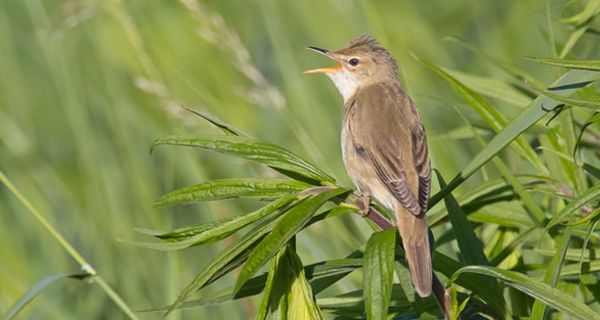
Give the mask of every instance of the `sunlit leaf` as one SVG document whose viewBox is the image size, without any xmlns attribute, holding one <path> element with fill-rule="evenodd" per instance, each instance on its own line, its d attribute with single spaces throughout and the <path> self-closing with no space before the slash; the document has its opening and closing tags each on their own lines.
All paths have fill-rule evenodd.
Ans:
<svg viewBox="0 0 600 320">
<path fill-rule="evenodd" d="M 153 142 L 152 148 L 162 145 L 175 145 L 196 147 L 236 156 L 267 165 L 293 178 L 297 178 L 298 175 L 319 183 L 328 182 L 334 182 L 333 178 L 311 164 L 287 150 L 273 144 L 250 138 L 238 136 L 188 136 L 174 135 L 160 138 Z"/>
<path fill-rule="evenodd" d="M 574 69 L 588 70 L 593 71 L 600 71 L 600 60 L 571 60 L 563 59 L 547 58 L 531 57 L 527 57 L 527 59 L 541 63 L 556 66 Z"/>
<path fill-rule="evenodd" d="M 493 138 L 488 143 L 465 167 L 456 177 L 451 180 L 445 188 L 431 197 L 430 202 L 431 207 L 444 198 L 447 193 L 453 190 L 464 182 L 468 178 L 496 155 L 506 146 L 518 136 L 546 115 L 546 110 L 554 108 L 558 104 L 549 98 L 541 96 L 536 98 L 521 114 L 514 119 L 501 131 Z M 600 73 L 595 73 L 578 70 L 571 70 L 553 84 L 554 87 L 563 86 L 569 84 L 583 84 L 600 79 Z M 562 90 L 561 93 L 568 94 L 572 94 L 574 90 L 581 88 L 582 86 L 572 85 L 567 89 Z"/>
<path fill-rule="evenodd" d="M 245 261 L 250 252 L 259 242 L 264 236 L 270 232 L 278 220 L 276 219 L 267 219 L 241 237 L 233 244 L 221 252 L 218 256 L 213 258 L 209 264 L 182 290 L 174 302 L 168 308 L 166 314 L 168 314 L 179 307 L 182 303 L 188 299 L 191 294 L 227 273 L 227 272 L 240 265 Z"/>
<path fill-rule="evenodd" d="M 265 179 L 242 178 L 238 179 L 224 179 L 208 181 L 192 186 L 182 188 L 168 193 L 162 196 L 155 202 L 154 206 L 160 208 L 182 205 L 198 202 L 218 200 L 242 197 L 277 197 L 307 189 L 311 186 L 301 181 L 286 179 Z"/>
<path fill-rule="evenodd" d="M 365 252 L 363 271 L 364 277 L 363 281 L 364 295 L 367 319 L 386 319 L 391 296 L 391 292 L 394 270 L 394 256 L 397 228 L 392 228 L 379 232 L 373 233 L 367 242 Z"/>
<path fill-rule="evenodd" d="M 490 104 L 482 97 L 471 89 L 467 87 L 442 69 L 428 62 L 417 58 L 419 61 L 445 79 L 458 94 L 465 99 L 474 110 L 484 119 L 491 129 L 497 132 L 501 131 L 507 125 L 508 121 Z M 542 173 L 547 173 L 547 169 L 536 154 L 532 147 L 527 142 L 523 136 L 518 135 L 513 139 L 515 140 L 514 149 L 518 152 L 531 163 Z"/>
<path fill-rule="evenodd" d="M 568 24 L 579 25 L 585 23 L 595 16 L 600 14 L 600 0 L 589 0 L 583 10 L 576 14 L 572 16 L 567 18 L 561 19 L 561 22 Z"/>
<path fill-rule="evenodd" d="M 236 288 L 241 288 L 244 283 L 253 275 L 270 259 L 307 223 L 315 212 L 326 202 L 332 198 L 347 191 L 341 188 L 335 188 L 310 197 L 293 207 L 284 215 L 273 229 L 258 245 L 249 256 L 247 261 L 240 273 L 237 281 Z"/>
<path fill-rule="evenodd" d="M 133 244 L 157 250 L 181 250 L 196 245 L 217 241 L 225 238 L 243 228 L 269 215 L 273 215 L 275 217 L 283 212 L 297 197 L 289 195 L 276 200 L 262 208 L 251 213 L 242 216 L 227 218 L 203 224 L 185 227 L 164 233 L 156 233 L 152 235 L 158 238 L 170 242 L 129 242 Z"/>
<path fill-rule="evenodd" d="M 595 319 L 600 319 L 600 315 L 578 300 L 574 297 L 558 289 L 552 287 L 542 282 L 533 279 L 521 273 L 499 269 L 498 268 L 483 266 L 467 266 L 457 271 L 452 277 L 452 280 L 456 280 L 464 274 L 472 273 L 486 275 L 502 281 L 507 285 L 516 289 L 534 298 L 539 300 L 553 308 L 568 314 L 574 318 L 590 320 Z"/>
<path fill-rule="evenodd" d="M 183 108 L 205 120 L 209 122 L 220 129 L 226 134 L 230 135 L 243 136 L 247 137 L 249 136 L 242 131 L 226 123 L 217 117 L 213 115 L 193 109 L 189 107 L 181 105 Z"/>
</svg>

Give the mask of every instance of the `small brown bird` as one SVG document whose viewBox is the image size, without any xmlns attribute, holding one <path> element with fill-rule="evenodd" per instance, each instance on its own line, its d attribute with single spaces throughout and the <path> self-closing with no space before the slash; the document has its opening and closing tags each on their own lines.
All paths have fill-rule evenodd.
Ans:
<svg viewBox="0 0 600 320">
<path fill-rule="evenodd" d="M 428 226 L 425 214 L 429 198 L 431 170 L 426 137 L 421 118 L 415 105 L 402 88 L 397 73 L 397 65 L 392 55 L 373 38 L 365 34 L 353 40 L 346 47 L 333 51 L 312 47 L 308 48 L 341 63 L 336 67 L 316 69 L 304 72 L 308 74 L 323 73 L 332 80 L 344 99 L 342 134 L 341 138 L 343 159 L 348 173 L 360 192 L 373 197 L 395 213 L 397 227 L 403 240 L 403 245 L 415 288 L 420 297 L 430 296 L 432 289 L 432 273 L 431 256 L 429 247 Z"/>
</svg>

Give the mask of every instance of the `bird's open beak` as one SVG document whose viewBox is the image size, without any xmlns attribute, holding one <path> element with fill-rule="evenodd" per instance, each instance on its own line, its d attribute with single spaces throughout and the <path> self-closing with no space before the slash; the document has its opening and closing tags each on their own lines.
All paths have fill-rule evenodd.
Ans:
<svg viewBox="0 0 600 320">
<path fill-rule="evenodd" d="M 314 69 L 303 72 L 305 74 L 326 74 L 326 73 L 338 71 L 343 69 L 343 67 L 340 63 L 340 65 L 333 67 Z M 307 49 L 311 50 L 324 55 L 334 60 L 337 60 L 332 55 L 330 51 L 325 49 L 320 48 L 311 46 L 310 45 Z"/>
</svg>

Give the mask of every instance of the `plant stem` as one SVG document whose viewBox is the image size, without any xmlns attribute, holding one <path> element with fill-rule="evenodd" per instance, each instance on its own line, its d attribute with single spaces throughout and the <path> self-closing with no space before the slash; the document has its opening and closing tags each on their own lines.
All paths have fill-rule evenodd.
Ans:
<svg viewBox="0 0 600 320">
<path fill-rule="evenodd" d="M 91 279 L 99 285 L 116 305 L 131 319 L 137 320 L 138 319 L 127 304 L 122 299 L 97 273 L 96 271 L 62 235 L 59 231 L 52 226 L 46 219 L 22 194 L 0 169 L 0 182 L 6 186 L 17 198 L 34 216 L 42 225 L 71 256 L 80 265 L 82 270 L 86 272 L 92 277 Z"/>
</svg>

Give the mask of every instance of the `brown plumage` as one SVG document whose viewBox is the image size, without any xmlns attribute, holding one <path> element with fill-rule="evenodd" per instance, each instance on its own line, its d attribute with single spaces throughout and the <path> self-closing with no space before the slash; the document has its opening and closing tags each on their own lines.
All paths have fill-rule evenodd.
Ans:
<svg viewBox="0 0 600 320">
<path fill-rule="evenodd" d="M 376 40 L 366 35 L 353 40 L 348 46 L 334 51 L 311 48 L 339 62 L 340 67 L 311 70 L 306 73 L 324 73 L 330 77 L 344 98 L 342 134 L 342 150 L 344 162 L 348 173 L 360 192 L 368 193 L 389 209 L 395 212 L 397 226 L 403 241 L 403 245 L 415 288 L 418 294 L 423 297 L 430 295 L 432 287 L 432 276 L 431 255 L 429 249 L 428 224 L 425 215 L 430 191 L 430 163 L 425 131 L 417 108 L 403 90 L 398 79 L 396 62 L 387 50 L 380 46 Z"/>
</svg>

